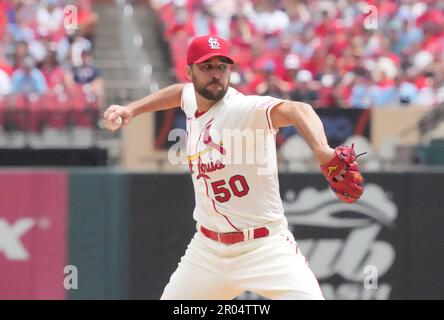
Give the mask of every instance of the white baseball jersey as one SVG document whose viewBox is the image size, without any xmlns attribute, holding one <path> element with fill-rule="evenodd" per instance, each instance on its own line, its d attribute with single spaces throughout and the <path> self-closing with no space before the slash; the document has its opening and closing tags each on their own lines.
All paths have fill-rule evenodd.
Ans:
<svg viewBox="0 0 444 320">
<path fill-rule="evenodd" d="M 203 114 L 196 114 L 197 108 L 194 86 L 190 83 L 183 88 L 181 107 L 187 116 L 187 158 L 194 185 L 196 206 L 193 215 L 196 221 L 207 228 L 220 232 L 231 232 L 285 220 L 283 206 L 280 198 L 276 162 L 275 130 L 272 126 L 270 112 L 273 107 L 283 101 L 269 96 L 245 95 L 230 87 L 224 97 Z M 263 163 L 264 157 L 271 162 L 271 166 Z M 240 140 L 236 140 L 235 135 L 242 136 Z M 232 139 L 227 139 L 231 135 Z"/>
<path fill-rule="evenodd" d="M 229 87 L 225 96 L 206 112 L 196 116 L 197 105 L 193 85 L 189 84 L 183 89 L 181 106 L 187 116 L 187 154 L 195 191 L 196 205 L 194 213 L 195 220 L 204 227 L 220 232 L 229 232 L 267 225 L 272 232 L 267 236 L 243 241 L 230 245 L 216 241 L 207 237 L 200 231 L 196 232 L 178 266 L 164 290 L 161 299 L 169 300 L 196 299 L 233 299 L 244 291 L 249 290 L 270 299 L 323 299 L 322 293 L 315 277 L 298 247 L 288 227 L 280 197 L 276 164 L 275 130 L 271 127 L 270 110 L 283 100 L 270 97 L 246 96 Z M 262 151 L 275 166 L 270 169 L 257 159 L 245 159 L 257 151 Z M 229 142 L 230 130 L 245 133 L 239 145 Z M 235 161 L 239 153 L 244 153 L 239 161 Z M 268 144 L 261 138 L 267 138 Z"/>
</svg>

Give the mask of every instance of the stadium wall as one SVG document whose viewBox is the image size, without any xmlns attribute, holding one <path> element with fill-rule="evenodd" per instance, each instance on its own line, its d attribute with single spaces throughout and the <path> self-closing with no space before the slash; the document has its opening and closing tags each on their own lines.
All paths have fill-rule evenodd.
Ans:
<svg viewBox="0 0 444 320">
<path fill-rule="evenodd" d="M 58 170 L 10 170 L 0 170 L 0 299 L 158 299 L 185 250 L 195 230 L 192 214 L 194 203 L 194 195 L 190 177 L 186 174 L 150 174 L 117 172 L 108 169 Z M 442 231 L 444 200 L 441 194 L 444 171 L 392 173 L 365 173 L 366 191 L 361 200 L 350 206 L 337 201 L 320 174 L 280 174 L 281 195 L 289 225 L 319 282 L 327 299 L 444 299 L 444 287 L 439 279 L 444 266 Z M 69 274 L 65 273 L 65 266 L 75 266 L 77 270 L 77 288 L 65 290 L 64 285 Z"/>
</svg>

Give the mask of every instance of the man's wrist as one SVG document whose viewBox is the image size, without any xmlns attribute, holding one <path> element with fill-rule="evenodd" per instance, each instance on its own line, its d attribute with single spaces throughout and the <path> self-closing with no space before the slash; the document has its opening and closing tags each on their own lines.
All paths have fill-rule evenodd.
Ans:
<svg viewBox="0 0 444 320">
<path fill-rule="evenodd" d="M 315 151 L 314 154 L 318 162 L 321 166 L 324 165 L 325 165 L 333 159 L 335 154 L 335 150 L 332 148 L 328 147 L 326 148 L 325 148 L 318 150 Z"/>
<path fill-rule="evenodd" d="M 138 106 L 136 106 L 132 103 L 129 104 L 125 106 L 125 107 L 132 118 L 133 117 L 134 117 L 139 114 L 138 109 L 141 109 L 136 107 Z"/>
</svg>

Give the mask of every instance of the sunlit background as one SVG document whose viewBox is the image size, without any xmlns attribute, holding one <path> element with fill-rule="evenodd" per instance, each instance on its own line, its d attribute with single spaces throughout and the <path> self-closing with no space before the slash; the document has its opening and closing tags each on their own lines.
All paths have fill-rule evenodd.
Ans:
<svg viewBox="0 0 444 320">
<path fill-rule="evenodd" d="M 0 0 L 0 203 L 0 299 L 158 299 L 195 229 L 192 215 L 194 196 L 187 165 L 171 164 L 167 150 L 179 141 L 169 133 L 174 129 L 185 129 L 185 116 L 180 108 L 140 116 L 128 127 L 113 134 L 104 129 L 101 113 L 111 104 L 124 105 L 175 82 L 185 82 L 186 47 L 194 35 L 215 34 L 229 40 L 235 64 L 232 68 L 231 85 L 244 94 L 268 95 L 312 104 L 323 122 L 331 146 L 354 143 L 358 153 L 368 152 L 358 160 L 367 184 L 363 198 L 354 205 L 345 205 L 338 202 L 320 173 L 310 148 L 293 127 L 283 128 L 276 134 L 282 198 L 288 222 L 327 299 L 444 299 L 444 286 L 440 280 L 444 265 L 442 231 L 444 219 L 444 2 L 437 0 L 349 1 L 291 0 Z M 238 299 L 260 299 L 249 291 Z"/>
</svg>

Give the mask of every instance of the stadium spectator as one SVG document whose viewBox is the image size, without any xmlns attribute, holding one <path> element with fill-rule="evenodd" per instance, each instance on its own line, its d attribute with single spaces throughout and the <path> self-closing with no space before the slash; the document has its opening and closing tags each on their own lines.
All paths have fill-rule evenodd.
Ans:
<svg viewBox="0 0 444 320">
<path fill-rule="evenodd" d="M 57 60 L 55 51 L 49 51 L 46 56 L 44 60 L 40 69 L 45 78 L 47 85 L 49 90 L 57 92 L 61 92 L 65 90 L 66 87 L 68 87 L 67 80 L 67 76 L 63 68 L 59 64 Z"/>
<path fill-rule="evenodd" d="M 4 71 L 5 70 L 0 69 L 0 97 L 3 96 L 10 94 L 11 90 L 11 83 L 9 75 Z"/>
<path fill-rule="evenodd" d="M 435 101 L 435 94 L 434 89 L 436 85 L 435 85 L 433 76 L 431 73 L 425 72 L 423 76 L 424 77 L 424 81 L 422 82 L 418 91 L 417 101 L 416 101 L 418 105 L 423 106 L 430 107 L 434 105 Z"/>
<path fill-rule="evenodd" d="M 282 79 L 285 81 L 289 82 L 290 86 L 290 90 L 294 89 L 296 76 L 297 72 L 300 68 L 300 60 L 298 56 L 292 53 L 290 53 L 285 56 L 283 60 L 284 64 L 284 73 Z"/>
<path fill-rule="evenodd" d="M 3 39 L 4 40 L 6 32 L 7 27 L 8 19 L 7 13 L 9 9 L 9 1 L 5 0 L 0 0 L 0 43 Z"/>
<path fill-rule="evenodd" d="M 103 82 L 100 76 L 99 71 L 93 64 L 92 58 L 89 51 L 85 50 L 81 53 L 82 62 L 81 65 L 72 67 L 72 79 L 75 84 L 85 88 L 92 88 L 92 92 L 99 96 L 103 96 Z"/>
<path fill-rule="evenodd" d="M 182 29 L 188 39 L 197 33 L 212 32 L 225 36 L 226 21 L 229 21 L 229 36 L 235 57 L 239 59 L 238 79 L 249 83 L 240 85 L 246 93 L 254 93 L 258 84 L 264 81 L 264 74 L 253 65 L 260 61 L 272 60 L 274 64 L 274 76 L 291 83 L 292 73 L 305 69 L 312 74 L 311 86 L 319 89 L 317 106 L 327 107 L 328 102 L 338 106 L 366 108 L 374 106 L 383 107 L 400 100 L 404 103 L 424 103 L 435 106 L 438 102 L 437 96 L 443 80 L 435 75 L 444 73 L 442 59 L 439 55 L 444 51 L 444 34 L 441 29 L 444 22 L 444 12 L 441 2 L 435 0 L 419 1 L 403 0 L 395 1 L 367 0 L 366 4 L 375 6 L 378 10 L 377 29 L 366 29 L 365 23 L 368 16 L 364 14 L 365 3 L 347 0 L 336 2 L 318 0 L 304 1 L 280 0 L 237 0 L 227 5 L 226 1 L 217 4 L 217 9 L 212 8 L 216 0 L 179 0 L 163 1 L 157 0 L 155 7 L 168 27 L 172 21 L 183 19 L 182 25 L 191 23 L 198 29 Z M 181 76 L 186 62 L 178 60 L 172 50 L 176 74 Z M 166 36 L 171 46 L 175 46 L 176 34 L 172 32 Z M 423 75 L 430 69 L 438 70 L 432 78 Z M 299 60 L 297 69 L 288 65 L 296 65 L 295 55 Z M 234 2 L 238 11 L 231 10 Z M 287 43 L 291 44 L 286 52 Z"/>
<path fill-rule="evenodd" d="M 91 0 L 75 0 L 71 3 L 77 8 L 78 28 L 75 34 L 81 36 L 89 40 L 93 46 L 94 43 L 94 31 L 99 19 L 97 15 L 92 11 L 91 4 Z M 68 33 L 72 30 L 67 30 Z"/>
<path fill-rule="evenodd" d="M 377 79 L 376 83 L 371 86 L 370 91 L 371 100 L 374 107 L 379 107 L 391 105 L 398 103 L 398 89 L 396 86 L 395 81 L 387 76 L 385 72 L 380 72 L 378 76 L 376 77 Z"/>
<path fill-rule="evenodd" d="M 423 31 L 415 25 L 413 21 L 405 20 L 403 22 L 402 29 L 396 32 L 396 37 L 393 51 L 398 54 L 399 54 L 409 49 L 410 47 L 419 43 L 423 40 L 424 36 Z"/>
<path fill-rule="evenodd" d="M 13 23 L 9 23 L 8 30 L 14 42 L 23 41 L 29 43 L 33 40 L 35 36 L 34 31 L 30 26 L 27 14 L 27 10 L 22 9 L 14 13 Z"/>
<path fill-rule="evenodd" d="M 90 0 L 0 0 L 0 95 L 9 95 L 9 99 L 3 99 L 2 107 L 7 106 L 7 111 L 11 113 L 11 123 L 15 128 L 23 129 L 28 127 L 33 129 L 39 128 L 43 117 L 57 121 L 62 122 L 60 115 L 61 108 L 72 108 L 77 109 L 75 125 L 83 125 L 86 118 L 89 126 L 93 125 L 91 121 L 91 114 L 84 114 L 84 107 L 98 108 L 102 100 L 97 94 L 103 95 L 103 85 L 98 76 L 98 70 L 85 67 L 84 59 L 81 54 L 85 50 L 91 51 L 93 46 L 91 41 L 97 17 L 91 10 Z M 65 14 L 63 9 L 64 5 L 75 5 L 78 10 L 78 29 L 65 29 Z M 25 121 L 23 117 L 16 117 L 16 110 L 35 110 L 40 108 L 39 112 L 31 112 L 29 119 Z M 71 71 L 73 66 L 79 66 L 74 76 Z M 74 80 L 80 81 L 78 85 Z"/>
<path fill-rule="evenodd" d="M 20 41 L 15 43 L 12 47 L 13 51 L 12 57 L 13 63 L 13 71 L 17 70 L 23 63 L 26 57 L 30 56 L 29 47 L 27 42 L 23 41 Z"/>
<path fill-rule="evenodd" d="M 56 38 L 59 38 L 61 34 L 64 35 L 63 23 L 64 17 L 64 13 L 62 8 L 58 6 L 58 0 L 44 0 L 41 6 L 37 10 L 36 17 L 37 15 L 37 31 L 39 35 L 44 37 L 49 36 Z"/>
<path fill-rule="evenodd" d="M 20 68 L 13 73 L 11 79 L 12 94 L 28 94 L 33 93 L 42 94 L 46 92 L 47 86 L 45 78 L 39 69 L 35 68 L 35 63 L 32 57 L 28 56 L 23 61 L 20 66 Z"/>
<path fill-rule="evenodd" d="M 260 95 L 268 95 L 280 98 L 284 98 L 288 92 L 290 88 L 289 89 L 289 84 L 284 81 L 275 75 L 274 70 L 275 66 L 273 62 L 269 61 L 264 67 L 264 79 L 256 87 L 256 93 Z"/>
<path fill-rule="evenodd" d="M 250 16 L 251 21 L 254 23 L 259 32 L 266 34 L 277 34 L 283 31 L 289 26 L 290 20 L 286 11 L 280 9 L 280 1 L 270 0 L 258 0 L 256 3 L 255 9 Z"/>
<path fill-rule="evenodd" d="M 341 106 L 340 102 L 334 88 L 335 80 L 335 76 L 332 74 L 324 74 L 321 79 L 321 86 L 318 92 L 319 98 L 317 104 L 317 108 L 337 108 Z"/>
<path fill-rule="evenodd" d="M 6 46 L 2 44 L 0 44 L 0 70 L 2 70 L 8 74 L 10 77 L 11 73 L 12 75 L 13 69 L 6 55 Z"/>
<path fill-rule="evenodd" d="M 406 76 L 402 77 L 404 78 L 397 78 L 398 82 L 398 87 L 399 103 L 404 104 L 416 104 L 417 100 L 418 93 L 418 89 L 414 83 Z"/>
<path fill-rule="evenodd" d="M 196 2 L 195 9 L 195 13 L 192 18 L 193 24 L 194 35 L 197 36 L 207 34 L 218 34 L 218 30 L 216 26 L 215 18 L 213 14 L 209 9 L 207 5 L 202 2 Z"/>
<path fill-rule="evenodd" d="M 290 96 L 291 100 L 296 101 L 303 101 L 308 103 L 314 106 L 317 105 L 318 95 L 316 88 L 314 86 L 312 73 L 308 70 L 304 69 L 297 72 L 296 78 L 296 88 L 290 92 Z"/>
<path fill-rule="evenodd" d="M 369 77 L 364 75 L 357 75 L 356 80 L 355 78 L 355 83 L 352 89 L 349 101 L 351 107 L 356 108 L 365 109 L 371 107 L 372 103 L 372 96 L 370 91 L 371 83 Z"/>
<path fill-rule="evenodd" d="M 288 25 L 283 31 L 283 33 L 286 37 L 293 36 L 303 33 L 306 29 L 309 22 L 310 22 L 311 18 L 310 14 L 305 3 L 301 2 L 297 2 L 289 0 L 284 2 L 284 7 L 286 8 L 289 19 L 290 20 Z"/>
<path fill-rule="evenodd" d="M 253 43 L 254 39 L 254 35 L 257 33 L 254 26 L 244 14 L 236 14 L 231 18 L 230 27 L 230 33 L 232 44 L 233 46 L 242 47 L 249 47 Z"/>
<path fill-rule="evenodd" d="M 71 61 L 71 62 L 74 66 L 78 66 L 82 65 L 83 61 L 82 57 L 82 53 L 86 51 L 91 51 L 92 49 L 92 42 L 87 39 L 79 35 L 71 38 L 72 40 L 71 46 L 70 46 L 68 55 Z"/>
</svg>

